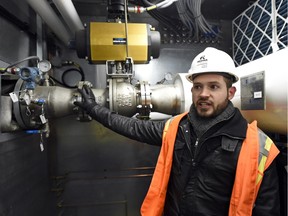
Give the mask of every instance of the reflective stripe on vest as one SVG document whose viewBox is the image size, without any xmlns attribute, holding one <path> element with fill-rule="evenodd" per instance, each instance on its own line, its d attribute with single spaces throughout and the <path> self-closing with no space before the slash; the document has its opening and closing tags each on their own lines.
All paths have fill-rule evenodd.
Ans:
<svg viewBox="0 0 288 216">
<path fill-rule="evenodd" d="M 246 137 L 242 145 L 237 165 L 235 179 L 232 193 L 230 203 L 229 212 L 229 216 L 251 216 L 252 212 L 263 177 L 265 171 L 270 165 L 276 157 L 278 155 L 279 151 L 270 138 L 257 128 L 257 122 L 255 121 L 248 125 Z"/>
<path fill-rule="evenodd" d="M 265 164 L 266 164 L 270 149 L 273 143 L 271 139 L 259 129 L 258 130 L 259 139 L 260 147 L 259 162 L 258 169 L 258 173 L 257 177 L 256 184 L 260 183 L 261 179 L 262 180 L 264 173 Z"/>
</svg>

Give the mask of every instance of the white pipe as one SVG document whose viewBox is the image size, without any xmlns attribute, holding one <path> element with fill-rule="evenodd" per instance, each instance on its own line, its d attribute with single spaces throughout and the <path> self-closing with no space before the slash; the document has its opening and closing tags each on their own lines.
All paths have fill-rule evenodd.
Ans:
<svg viewBox="0 0 288 216">
<path fill-rule="evenodd" d="M 287 112 L 288 94 L 288 72 L 287 74 L 288 63 L 287 59 L 288 53 L 288 48 L 283 49 L 258 59 L 237 67 L 236 72 L 240 79 L 259 72 L 264 72 L 264 92 L 265 109 L 261 110 L 241 110 L 241 94 L 240 87 L 241 81 L 238 81 L 235 85 L 237 91 L 232 101 L 236 107 L 240 109 L 244 117 L 250 122 L 254 120 L 257 120 L 259 127 L 264 131 L 283 134 L 287 134 L 288 132 L 287 130 L 288 124 L 287 120 L 288 116 Z M 253 92 L 250 94 L 253 95 Z"/>
<path fill-rule="evenodd" d="M 46 0 L 27 0 L 27 2 L 43 20 L 49 27 L 65 45 L 68 45 L 72 37 L 64 25 L 58 17 L 54 11 L 51 7 Z"/>
<path fill-rule="evenodd" d="M 53 0 L 54 3 L 57 8 L 61 14 L 63 18 L 73 34 L 75 34 L 75 32 L 79 30 L 83 30 L 84 28 L 83 24 L 73 4 L 71 0 Z"/>
</svg>

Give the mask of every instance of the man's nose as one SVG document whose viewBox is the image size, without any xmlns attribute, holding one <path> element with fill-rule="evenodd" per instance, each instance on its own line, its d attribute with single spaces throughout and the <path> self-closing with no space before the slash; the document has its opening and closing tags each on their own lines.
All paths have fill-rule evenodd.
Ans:
<svg viewBox="0 0 288 216">
<path fill-rule="evenodd" d="M 207 87 L 203 87 L 201 93 L 200 91 L 200 96 L 203 97 L 209 97 L 210 95 L 210 91 Z"/>
</svg>

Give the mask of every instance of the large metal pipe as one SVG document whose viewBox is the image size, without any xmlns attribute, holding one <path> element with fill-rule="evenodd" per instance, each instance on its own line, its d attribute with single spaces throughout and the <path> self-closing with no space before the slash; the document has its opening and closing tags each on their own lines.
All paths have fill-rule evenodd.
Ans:
<svg viewBox="0 0 288 216">
<path fill-rule="evenodd" d="M 173 81 L 173 84 L 167 85 L 150 85 L 143 88 L 140 86 L 136 87 L 128 83 L 115 80 L 110 81 L 109 88 L 109 108 L 123 115 L 128 116 L 133 116 L 138 112 L 137 107 L 140 105 L 146 105 L 147 107 L 151 107 L 151 112 L 157 112 L 169 115 L 175 115 L 188 110 L 192 102 L 191 92 L 190 91 L 191 87 L 191 83 L 186 80 L 185 75 L 187 74 L 177 74 Z"/>
<path fill-rule="evenodd" d="M 150 111 L 170 115 L 174 115 L 188 110 L 191 104 L 191 95 L 190 91 L 191 85 L 186 79 L 184 74 L 178 74 L 174 80 L 174 84 L 166 85 L 157 85 L 144 88 L 140 85 L 135 86 L 131 84 L 124 79 L 111 79 L 110 81 L 109 88 L 103 89 L 92 89 L 96 99 L 97 103 L 110 109 L 122 115 L 132 117 L 140 110 L 138 108 L 140 104 L 149 107 L 148 114 Z M 44 115 L 46 119 L 58 118 L 74 114 L 79 114 L 79 110 L 73 103 L 82 99 L 80 93 L 75 89 L 69 89 L 57 86 L 37 86 L 33 91 L 25 91 L 25 95 L 21 90 L 25 86 L 23 81 L 19 80 L 16 85 L 15 92 L 21 93 L 18 95 L 19 101 L 13 105 L 13 113 L 20 128 L 25 129 L 32 129 L 41 125 L 41 115 Z M 39 104 L 38 101 L 44 101 L 44 103 Z M 12 112 L 10 112 L 10 117 L 12 116 Z M 28 110 L 29 115 L 26 114 Z"/>
<path fill-rule="evenodd" d="M 27 0 L 27 2 L 43 20 L 55 34 L 64 44 L 68 46 L 71 39 L 74 38 L 74 34 L 73 36 L 68 32 L 66 28 L 62 22 L 51 7 L 46 0 Z"/>
<path fill-rule="evenodd" d="M 286 48 L 274 53 L 238 67 L 236 72 L 240 79 L 236 84 L 237 92 L 232 101 L 236 107 L 238 107 L 245 118 L 250 122 L 256 119 L 259 127 L 264 131 L 282 134 L 287 134 L 287 117 L 288 71 L 287 73 L 288 63 L 287 59 L 288 53 L 288 48 Z M 254 103 L 262 103 L 262 107 L 258 105 L 256 107 Z M 260 79 L 256 75 L 260 73 Z"/>
<path fill-rule="evenodd" d="M 192 103 L 192 99 L 191 90 L 192 85 L 191 83 L 187 81 L 186 76 L 188 74 L 183 73 L 179 73 L 175 78 L 174 77 L 173 84 L 167 85 L 157 85 L 151 86 L 151 90 L 152 94 L 151 96 L 152 100 L 152 111 L 156 112 L 160 112 L 165 114 L 174 115 L 187 111 L 188 111 Z"/>
<path fill-rule="evenodd" d="M 84 27 L 80 18 L 71 0 L 53 0 L 53 1 L 63 18 L 73 34 L 78 31 L 84 29 Z"/>
<path fill-rule="evenodd" d="M 192 100 L 190 89 L 191 89 L 191 84 L 186 79 L 184 74 L 178 74 L 175 78 L 173 84 L 167 85 L 155 85 L 150 87 L 151 99 L 151 111 L 172 115 L 178 114 L 187 110 L 189 110 Z M 137 113 L 137 106 L 139 102 L 139 98 L 146 92 L 141 92 L 140 88 L 134 86 L 127 82 L 120 81 L 116 79 L 110 82 L 109 89 L 92 89 L 96 99 L 97 103 L 119 113 L 119 114 L 131 117 Z M 80 95 L 75 89 L 71 89 L 55 86 L 37 86 L 32 97 L 45 99 L 46 105 L 45 103 L 47 118 L 55 118 L 73 114 L 75 105 L 73 104 L 75 100 L 81 100 Z"/>
</svg>

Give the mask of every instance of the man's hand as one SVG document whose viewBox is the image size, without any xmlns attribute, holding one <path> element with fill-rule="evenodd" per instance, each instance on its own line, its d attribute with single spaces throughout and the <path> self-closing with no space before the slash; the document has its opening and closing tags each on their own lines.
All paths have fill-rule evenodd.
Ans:
<svg viewBox="0 0 288 216">
<path fill-rule="evenodd" d="M 83 85 L 83 88 L 78 90 L 82 97 L 82 102 L 77 101 L 73 103 L 75 104 L 75 105 L 80 107 L 81 108 L 85 110 L 89 113 L 92 108 L 97 105 L 96 100 L 95 102 L 95 97 L 91 89 L 91 88 L 86 85 Z"/>
</svg>

